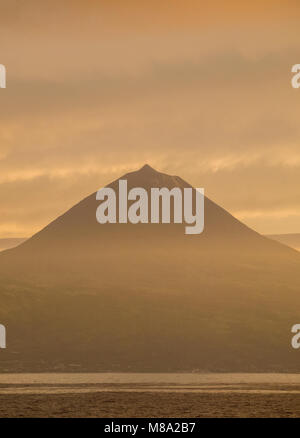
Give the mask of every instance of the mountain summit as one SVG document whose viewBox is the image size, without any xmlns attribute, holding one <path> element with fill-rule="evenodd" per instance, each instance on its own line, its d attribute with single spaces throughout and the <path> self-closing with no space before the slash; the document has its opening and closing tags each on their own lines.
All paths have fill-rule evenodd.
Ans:
<svg viewBox="0 0 300 438">
<path fill-rule="evenodd" d="M 299 356 L 290 346 L 290 329 L 297 321 L 300 302 L 300 256 L 296 251 L 260 235 L 243 224 L 211 200 L 205 197 L 205 230 L 200 235 L 186 235 L 183 230 L 184 224 L 99 224 L 96 220 L 96 210 L 99 204 L 94 192 L 18 247 L 0 253 L 1 298 L 0 321 L 7 326 L 9 337 L 9 348 L 1 353 L 3 360 L 0 367 L 10 370 L 44 371 L 73 369 L 71 364 L 76 364 L 78 370 L 161 371 L 198 370 L 225 371 L 296 371 L 299 367 Z M 192 187 L 180 177 L 163 174 L 145 164 L 140 170 L 126 174 L 119 179 L 127 179 L 128 189 L 141 186 L 148 191 L 153 187 Z M 118 179 L 107 186 L 118 190 Z"/>
<path fill-rule="evenodd" d="M 105 241 L 105 250 L 116 243 L 122 246 L 123 239 L 131 237 L 130 247 L 146 242 L 152 244 L 153 239 L 160 238 L 159 247 L 163 247 L 165 241 L 172 237 L 174 245 L 178 239 L 196 247 L 200 251 L 204 248 L 209 251 L 217 249 L 221 251 L 231 251 L 235 249 L 243 253 L 248 251 L 268 250 L 272 254 L 292 255 L 293 251 L 258 234 L 246 226 L 209 199 L 205 197 L 205 228 L 202 234 L 193 238 L 190 236 L 180 239 L 180 235 L 184 234 L 184 225 L 164 224 L 110 224 L 100 225 L 96 220 L 96 210 L 100 202 L 96 200 L 96 191 L 74 206 L 16 249 L 12 250 L 13 255 L 33 251 L 32 256 L 37 255 L 39 259 L 44 254 L 54 251 L 59 259 L 64 256 L 64 250 L 70 257 L 74 250 L 79 251 L 83 257 L 97 246 L 101 248 Z M 192 188 L 189 184 L 179 177 L 162 173 L 145 164 L 141 169 L 124 175 L 107 186 L 113 188 L 118 196 L 119 179 L 127 180 L 128 190 L 137 187 L 145 188 L 149 195 L 151 188 Z M 247 249 L 243 245 L 247 245 Z"/>
</svg>

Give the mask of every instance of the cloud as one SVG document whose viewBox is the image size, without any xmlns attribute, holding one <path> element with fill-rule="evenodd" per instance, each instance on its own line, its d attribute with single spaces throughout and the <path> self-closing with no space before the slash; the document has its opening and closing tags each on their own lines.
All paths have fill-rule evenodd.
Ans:
<svg viewBox="0 0 300 438">
<path fill-rule="evenodd" d="M 275 1 L 272 9 L 262 10 L 262 3 L 229 2 L 225 20 L 220 20 L 225 2 L 218 4 L 218 17 L 214 18 L 216 5 L 207 8 L 201 16 L 195 12 L 196 2 L 171 2 L 175 9 L 169 10 L 170 2 L 161 2 L 155 13 L 158 21 L 144 26 L 137 18 L 147 16 L 150 7 L 132 2 L 128 19 L 120 29 L 116 24 L 122 19 L 122 3 L 100 2 L 72 2 L 73 7 L 69 10 L 66 3 L 44 2 L 34 10 L 34 2 L 18 2 L 18 6 L 11 0 L 0 18 L 1 62 L 7 65 L 8 76 L 7 89 L 0 91 L 0 202 L 2 214 L 0 237 L 17 230 L 28 235 L 34 232 L 85 196 L 124 173 L 142 166 L 146 162 L 163 171 L 181 176 L 196 186 L 204 186 L 208 195 L 232 212 L 250 212 L 244 219 L 261 232 L 275 232 L 284 225 L 284 217 L 263 213 L 267 211 L 296 211 L 300 194 L 299 111 L 299 93 L 290 86 L 291 66 L 298 62 L 298 31 L 296 3 L 287 1 L 279 10 Z M 287 231 L 296 227 L 296 222 L 286 221 Z M 58 8 L 63 10 L 62 16 L 57 14 Z M 262 11 L 258 19 L 254 11 Z"/>
</svg>

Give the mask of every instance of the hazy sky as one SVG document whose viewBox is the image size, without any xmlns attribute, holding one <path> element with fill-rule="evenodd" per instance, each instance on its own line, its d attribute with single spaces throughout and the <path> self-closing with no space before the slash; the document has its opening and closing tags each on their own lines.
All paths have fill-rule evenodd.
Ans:
<svg viewBox="0 0 300 438">
<path fill-rule="evenodd" d="M 84 197 L 128 171 L 137 169 L 146 162 L 161 171 L 178 175 L 198 187 L 204 187 L 207 195 L 247 224 L 262 233 L 300 232 L 300 91 L 291 87 L 292 65 L 300 63 L 300 0 L 210 1 L 178 0 L 129 1 L 125 0 L 80 0 L 64 1 L 0 0 L 0 63 L 7 67 L 7 89 L 0 89 L 0 237 L 29 236 Z"/>
</svg>

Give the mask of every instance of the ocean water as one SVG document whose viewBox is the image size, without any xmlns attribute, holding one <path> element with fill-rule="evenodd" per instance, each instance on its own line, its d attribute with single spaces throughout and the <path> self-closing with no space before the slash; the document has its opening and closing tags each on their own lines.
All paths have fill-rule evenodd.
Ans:
<svg viewBox="0 0 300 438">
<path fill-rule="evenodd" d="M 100 392 L 178 392 L 217 393 L 221 392 L 250 393 L 300 393 L 300 374 L 252 373 L 138 373 L 33 373 L 7 374 L 0 374 L 0 394 L 47 394 Z"/>
<path fill-rule="evenodd" d="M 146 418 L 203 418 L 214 417 L 300 417 L 300 374 L 242 374 L 154 373 L 45 373 L 43 374 L 0 374 L 0 417 L 63 417 Z"/>
</svg>

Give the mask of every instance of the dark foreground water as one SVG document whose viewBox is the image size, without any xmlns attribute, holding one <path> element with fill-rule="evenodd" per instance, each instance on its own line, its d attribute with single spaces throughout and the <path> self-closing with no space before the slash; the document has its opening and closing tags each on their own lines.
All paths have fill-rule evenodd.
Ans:
<svg viewBox="0 0 300 438">
<path fill-rule="evenodd" d="M 0 417 L 170 417 L 300 417 L 300 374 L 198 374 L 194 373 L 162 374 L 106 373 L 64 374 L 0 374 Z"/>
</svg>

